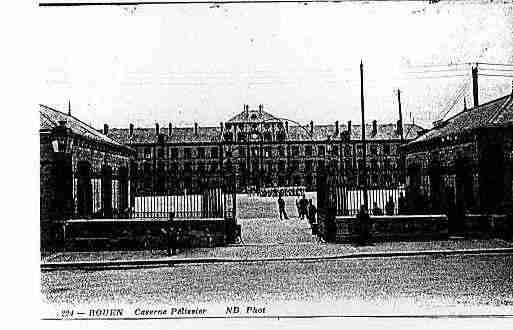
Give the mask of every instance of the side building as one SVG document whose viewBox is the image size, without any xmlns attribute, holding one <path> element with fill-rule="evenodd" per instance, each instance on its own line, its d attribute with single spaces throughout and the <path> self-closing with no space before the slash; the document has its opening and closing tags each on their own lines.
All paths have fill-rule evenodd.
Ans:
<svg viewBox="0 0 513 330">
<path fill-rule="evenodd" d="M 130 182 L 130 165 L 135 156 L 135 151 L 129 147 L 122 145 L 101 133 L 73 116 L 40 104 L 39 112 L 40 116 L 40 212 L 42 249 L 63 239 L 56 236 L 62 235 L 60 222 L 74 218 L 107 218 L 120 217 L 127 212 L 133 203 L 132 193 L 134 190 Z"/>
<path fill-rule="evenodd" d="M 338 121 L 331 125 L 315 125 L 312 121 L 304 127 L 291 120 L 277 117 L 265 111 L 262 104 L 256 109 L 251 109 L 245 104 L 243 111 L 216 127 L 204 127 L 195 123 L 193 127 L 174 127 L 170 122 L 165 128 L 156 123 L 155 128 L 135 128 L 133 124 L 126 128 L 110 128 L 104 124 L 103 134 L 136 150 L 135 170 L 139 179 L 136 185 L 136 195 L 183 193 L 187 191 L 196 192 L 207 181 L 231 173 L 235 176 L 237 191 L 244 192 L 255 188 L 297 186 L 304 186 L 308 190 L 315 190 L 317 174 L 329 168 L 334 169 L 348 180 L 353 186 L 361 185 L 366 178 L 371 187 L 385 186 L 402 180 L 399 174 L 404 160 L 399 153 L 399 146 L 417 137 L 424 130 L 415 124 L 379 124 L 375 121 L 366 127 L 368 176 L 364 178 L 360 169 L 364 166 L 362 158 L 361 127 L 350 122 L 341 126 Z"/>
<path fill-rule="evenodd" d="M 436 123 L 432 129 L 405 146 L 407 173 L 407 192 L 410 211 L 417 212 L 424 210 L 433 213 L 444 213 L 453 214 L 452 227 L 457 230 L 462 228 L 464 215 L 475 214 L 507 213 L 512 211 L 513 197 L 512 191 L 513 169 L 513 91 L 512 93 L 470 109 L 466 109 L 444 121 Z"/>
</svg>

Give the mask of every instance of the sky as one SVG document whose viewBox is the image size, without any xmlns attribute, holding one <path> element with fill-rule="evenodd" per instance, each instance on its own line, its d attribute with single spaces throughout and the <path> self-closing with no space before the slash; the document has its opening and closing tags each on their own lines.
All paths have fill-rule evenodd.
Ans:
<svg viewBox="0 0 513 330">
<path fill-rule="evenodd" d="M 463 99 L 472 104 L 470 62 L 494 63 L 479 65 L 479 99 L 483 103 L 511 92 L 513 75 L 513 3 L 474 1 L 447 1 L 430 5 L 426 1 L 311 3 L 209 5 L 205 4 L 62 7 L 38 7 L 38 57 L 42 73 L 40 103 L 66 111 L 70 100 L 73 115 L 99 128 L 108 123 L 110 127 L 128 127 L 130 122 L 139 127 L 153 127 L 156 121 L 162 125 L 189 126 L 196 122 L 202 125 L 216 126 L 242 110 L 244 103 L 255 109 L 261 103 L 269 113 L 306 124 L 311 120 L 319 124 L 360 120 L 360 87 L 359 64 L 363 60 L 366 121 L 395 122 L 398 118 L 396 89 L 400 88 L 404 120 L 428 127 L 446 112 L 450 115 L 463 109 Z"/>
</svg>

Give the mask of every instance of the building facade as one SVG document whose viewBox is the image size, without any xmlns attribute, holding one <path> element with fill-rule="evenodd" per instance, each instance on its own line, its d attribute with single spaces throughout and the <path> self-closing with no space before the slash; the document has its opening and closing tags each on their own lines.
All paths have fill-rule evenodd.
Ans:
<svg viewBox="0 0 513 330">
<path fill-rule="evenodd" d="M 375 121 L 366 126 L 368 177 L 363 177 L 360 170 L 364 165 L 362 159 L 361 126 L 352 124 L 340 125 L 338 121 L 331 125 L 316 125 L 312 122 L 304 126 L 290 120 L 277 117 L 265 111 L 262 104 L 256 109 L 251 109 L 245 104 L 243 111 L 216 127 L 203 127 L 195 123 L 193 127 L 175 127 L 170 123 L 165 128 L 156 123 L 155 128 L 136 128 L 131 124 L 126 128 L 110 128 L 104 124 L 103 134 L 136 150 L 134 171 L 140 179 L 136 184 L 136 195 L 168 193 L 182 193 L 186 191 L 196 191 L 209 178 L 223 177 L 229 173 L 234 174 L 237 192 L 267 187 L 305 186 L 307 190 L 315 190 L 318 173 L 330 169 L 346 177 L 352 186 L 359 186 L 366 178 L 369 186 L 377 187 L 400 181 L 396 169 L 404 164 L 398 150 L 400 145 L 415 138 L 423 131 L 421 127 L 411 124 L 379 124 Z"/>
<path fill-rule="evenodd" d="M 40 104 L 40 214 L 42 247 L 46 246 L 48 242 L 56 242 L 60 240 L 54 236 L 59 234 L 57 228 L 60 221 L 72 218 L 110 218 L 122 216 L 133 202 L 133 188 L 130 181 L 130 165 L 135 157 L 135 151 L 129 147 L 121 145 L 73 116 Z"/>
<path fill-rule="evenodd" d="M 407 173 L 407 190 L 409 206 L 412 211 L 426 210 L 433 213 L 448 212 L 453 209 L 460 214 L 486 214 L 511 210 L 512 199 L 513 161 L 513 95 L 507 95 L 470 109 L 466 109 L 445 121 L 436 123 L 433 129 L 405 146 Z"/>
</svg>

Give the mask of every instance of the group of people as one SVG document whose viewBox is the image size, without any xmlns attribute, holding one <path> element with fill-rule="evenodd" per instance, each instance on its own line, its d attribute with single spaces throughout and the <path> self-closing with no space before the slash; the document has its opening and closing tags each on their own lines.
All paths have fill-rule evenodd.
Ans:
<svg viewBox="0 0 513 330">
<path fill-rule="evenodd" d="M 313 225 L 316 221 L 316 216 L 317 210 L 313 203 L 312 199 L 307 200 L 305 195 L 303 194 L 302 198 L 296 201 L 296 205 L 298 212 L 298 218 L 303 220 L 306 217 L 310 224 Z M 289 219 L 285 209 L 285 202 L 280 193 L 278 200 L 278 205 L 280 220 Z"/>
<path fill-rule="evenodd" d="M 305 187 L 273 187 L 271 188 L 264 188 L 259 190 L 258 195 L 261 197 L 267 197 L 288 196 L 299 196 L 304 195 L 305 191 Z"/>
</svg>

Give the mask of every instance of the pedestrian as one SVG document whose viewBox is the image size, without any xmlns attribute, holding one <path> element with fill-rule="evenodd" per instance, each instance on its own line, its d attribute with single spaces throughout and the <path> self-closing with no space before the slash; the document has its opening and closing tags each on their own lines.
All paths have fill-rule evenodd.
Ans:
<svg viewBox="0 0 513 330">
<path fill-rule="evenodd" d="M 406 200 L 402 192 L 401 191 L 398 201 L 398 214 L 405 214 L 406 208 Z"/>
<path fill-rule="evenodd" d="M 359 212 L 357 216 L 357 220 L 359 224 L 359 231 L 358 244 L 361 245 L 365 245 L 369 242 L 370 238 L 370 217 L 366 206 L 362 205 Z"/>
<path fill-rule="evenodd" d="M 301 216 L 300 214 L 301 219 L 308 218 L 309 202 L 306 198 L 306 197 L 303 193 L 303 195 L 300 201 L 299 200 L 299 205 L 301 212 Z"/>
<path fill-rule="evenodd" d="M 384 215 L 383 214 L 383 212 L 381 208 L 379 208 L 376 202 L 373 202 L 373 215 L 378 216 Z"/>
<path fill-rule="evenodd" d="M 385 214 L 388 216 L 390 216 L 394 214 L 395 203 L 394 202 L 392 196 L 389 196 L 389 200 L 387 202 L 385 206 Z"/>
<path fill-rule="evenodd" d="M 308 201 L 307 218 L 309 222 L 313 229 L 313 225 L 316 224 L 316 214 L 317 210 L 315 206 L 313 204 L 312 199 L 309 199 Z"/>
<path fill-rule="evenodd" d="M 282 219 L 288 220 L 288 218 L 287 214 L 285 210 L 285 202 L 283 199 L 281 194 L 280 193 L 278 200 L 278 204 L 279 210 L 280 220 L 284 220 Z"/>
</svg>

